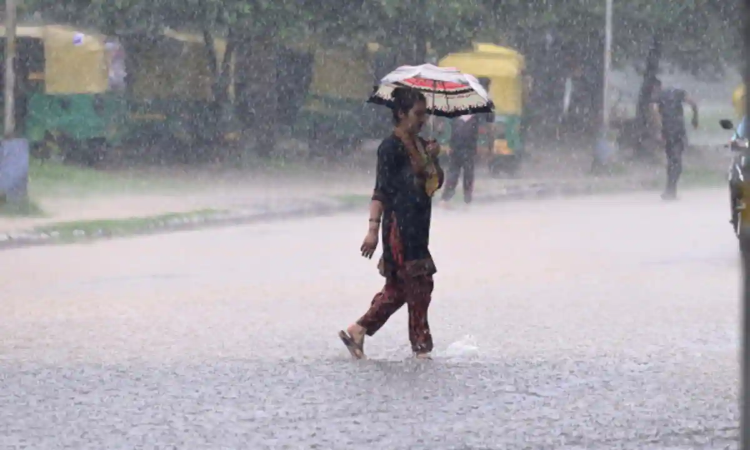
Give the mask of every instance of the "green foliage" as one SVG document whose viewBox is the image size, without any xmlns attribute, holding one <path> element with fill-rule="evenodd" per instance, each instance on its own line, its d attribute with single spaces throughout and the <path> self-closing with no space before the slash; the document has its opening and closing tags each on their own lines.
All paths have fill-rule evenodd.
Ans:
<svg viewBox="0 0 750 450">
<path fill-rule="evenodd" d="M 41 12 L 43 16 L 103 28 L 113 26 L 138 29 L 161 25 L 182 28 L 201 28 L 207 25 L 218 31 L 235 24 L 241 24 L 247 31 L 272 29 L 281 35 L 299 36 L 311 28 L 321 33 L 354 39 L 382 41 L 408 39 L 415 29 L 425 27 L 429 37 L 439 45 L 456 39 L 460 41 L 491 30 L 496 34 L 520 34 L 524 30 L 539 30 L 553 28 L 570 37 L 588 33 L 603 32 L 605 2 L 600 0 L 297 0 L 69 0 L 62 2 L 52 0 L 28 0 L 22 7 L 26 13 Z M 717 56 L 730 55 L 736 40 L 740 14 L 738 2 L 726 0 L 616 0 L 615 5 L 615 43 L 619 52 L 628 57 L 637 55 L 642 43 L 649 40 L 654 32 L 665 38 L 665 56 L 683 64 L 712 53 Z"/>
<path fill-rule="evenodd" d="M 725 0 L 614 0 L 613 53 L 614 62 L 621 65 L 643 60 L 654 35 L 662 39 L 664 60 L 695 73 L 708 73 L 720 71 L 722 64 L 736 62 L 739 54 L 740 2 Z M 531 35 L 552 31 L 562 40 L 568 42 L 578 42 L 590 40 L 592 45 L 604 38 L 605 0 L 517 0 L 489 1 L 484 3 L 495 29 L 502 30 L 516 42 L 522 42 Z"/>
<path fill-rule="evenodd" d="M 321 0 L 311 5 L 307 4 L 307 18 L 316 32 L 343 40 L 361 42 L 376 41 L 392 47 L 413 45 L 414 38 L 423 28 L 425 37 L 441 53 L 457 50 L 477 38 L 520 46 L 530 38 L 551 31 L 564 42 L 590 46 L 601 45 L 604 35 L 605 0 L 360 0 L 348 2 L 344 0 Z M 696 73 L 719 72 L 725 62 L 732 63 L 738 59 L 740 14 L 738 2 L 725 0 L 614 0 L 614 43 L 613 56 L 616 64 L 622 65 L 643 60 L 655 34 L 662 39 L 664 60 Z"/>
<path fill-rule="evenodd" d="M 243 32 L 266 32 L 273 27 L 287 28 L 300 19 L 305 19 L 304 10 L 298 9 L 299 3 L 291 0 L 128 0 L 69 0 L 65 2 L 59 2 L 52 0 L 29 0 L 26 5 L 26 13 L 39 12 L 48 20 L 59 21 L 99 28 L 106 33 L 123 32 L 138 32 L 154 30 L 165 27 L 198 31 L 207 28 L 219 33 L 227 33 L 229 28 L 236 25 L 242 28 Z"/>
<path fill-rule="evenodd" d="M 530 36 L 552 30 L 564 41 L 595 41 L 603 38 L 605 0 L 268 0 L 68 0 L 64 2 L 49 0 L 29 0 L 23 4 L 25 13 L 41 12 L 44 17 L 98 28 L 105 32 L 147 30 L 165 26 L 182 29 L 205 30 L 226 34 L 233 25 L 244 35 L 273 33 L 280 42 L 302 41 L 313 35 L 322 42 L 361 43 L 376 41 L 391 47 L 413 46 L 415 41 L 424 38 L 442 53 L 462 47 L 476 37 L 512 43 L 522 42 Z M 665 60 L 693 72 L 718 71 L 723 62 L 738 59 L 739 2 L 727 0 L 616 0 L 614 15 L 614 62 L 621 64 L 642 60 L 654 34 L 662 38 Z"/>
</svg>

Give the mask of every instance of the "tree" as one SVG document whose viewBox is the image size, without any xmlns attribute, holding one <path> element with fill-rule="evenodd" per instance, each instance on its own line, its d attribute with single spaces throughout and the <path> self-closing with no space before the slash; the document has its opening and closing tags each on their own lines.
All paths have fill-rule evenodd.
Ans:
<svg viewBox="0 0 750 450">
<path fill-rule="evenodd" d="M 474 0 L 453 0 L 449 1 L 433 0 L 377 0 L 382 10 L 380 21 L 373 24 L 375 34 L 385 45 L 413 49 L 411 56 L 414 64 L 425 62 L 428 42 L 434 49 L 443 54 L 470 43 L 481 26 L 480 18 L 483 11 L 481 2 Z"/>
<path fill-rule="evenodd" d="M 720 0 L 663 1 L 643 0 L 616 0 L 614 15 L 615 19 L 613 56 L 620 65 L 632 63 L 637 60 L 642 60 L 650 47 L 654 34 L 658 34 L 664 44 L 664 60 L 681 68 L 701 74 L 706 70 L 716 70 L 723 62 L 735 60 L 739 47 L 739 5 L 735 2 Z M 491 28 L 498 30 L 520 47 L 533 36 L 553 29 L 560 38 L 567 41 L 594 34 L 603 37 L 605 2 L 601 0 L 487 0 L 482 4 L 493 24 Z"/>
<path fill-rule="evenodd" d="M 453 51 L 458 47 L 468 44 L 481 27 L 481 18 L 484 11 L 481 0 L 320 0 L 308 8 L 308 15 L 311 32 L 326 43 L 353 43 L 360 45 L 370 42 L 376 42 L 398 53 L 400 63 L 418 64 L 425 62 L 429 46 L 441 53 Z"/>
<path fill-rule="evenodd" d="M 604 27 L 605 2 L 601 0 L 488 0 L 483 3 L 487 11 L 486 17 L 492 22 L 490 29 L 501 30 L 492 37 L 491 31 L 483 34 L 518 48 L 526 56 L 528 69 L 535 77 L 538 89 L 532 99 L 541 115 L 539 121 L 555 117 L 557 105 L 561 104 L 565 75 L 571 71 L 577 61 L 582 62 L 590 80 L 586 85 L 590 98 L 600 97 Z M 659 66 L 659 60 L 701 76 L 721 75 L 726 63 L 737 62 L 738 4 L 722 0 L 661 1 L 643 0 L 616 0 L 614 4 L 615 25 L 614 30 L 613 62 L 617 66 L 634 65 L 641 68 L 655 39 L 661 44 L 661 57 L 653 62 L 653 53 L 647 66 L 651 69 Z"/>
<path fill-rule="evenodd" d="M 628 130 L 622 130 L 625 132 L 633 133 L 635 156 L 639 158 L 649 157 L 650 153 L 646 145 L 649 139 L 649 129 L 648 114 L 659 68 L 659 62 L 661 58 L 662 48 L 661 39 L 659 35 L 655 35 L 646 60 L 642 84 L 639 93 L 636 106 L 636 116 L 634 120 L 634 127 Z"/>
</svg>

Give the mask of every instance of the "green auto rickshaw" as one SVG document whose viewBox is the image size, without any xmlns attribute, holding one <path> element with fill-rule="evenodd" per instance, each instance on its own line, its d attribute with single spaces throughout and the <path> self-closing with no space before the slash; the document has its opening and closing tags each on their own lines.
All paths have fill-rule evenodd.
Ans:
<svg viewBox="0 0 750 450">
<path fill-rule="evenodd" d="M 100 34 L 61 25 L 21 25 L 17 29 L 16 87 L 15 91 L 16 123 L 19 134 L 30 140 L 32 155 L 46 159 L 56 153 L 63 158 L 91 165 L 105 157 L 110 144 L 119 140 L 126 109 L 123 94 L 113 87 L 111 73 L 112 46 L 106 37 Z M 4 35 L 5 29 L 0 25 L 0 34 Z"/>
</svg>

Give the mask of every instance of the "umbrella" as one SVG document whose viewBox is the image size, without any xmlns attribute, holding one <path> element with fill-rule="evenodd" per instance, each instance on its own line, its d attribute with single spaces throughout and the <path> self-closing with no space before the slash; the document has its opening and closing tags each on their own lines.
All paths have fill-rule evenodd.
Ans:
<svg viewBox="0 0 750 450">
<path fill-rule="evenodd" d="M 402 66 L 382 78 L 380 85 L 376 86 L 367 102 L 393 107 L 391 95 L 394 89 L 398 87 L 410 87 L 422 91 L 427 99 L 427 111 L 432 115 L 451 118 L 469 114 L 493 112 L 494 105 L 486 91 L 474 76 L 462 73 L 454 68 L 443 68 L 430 64 L 425 64 L 418 66 Z"/>
</svg>

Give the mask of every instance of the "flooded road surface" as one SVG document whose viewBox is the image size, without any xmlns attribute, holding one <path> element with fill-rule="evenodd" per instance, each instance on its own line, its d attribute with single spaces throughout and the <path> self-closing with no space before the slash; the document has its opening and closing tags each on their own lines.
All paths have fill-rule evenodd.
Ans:
<svg viewBox="0 0 750 450">
<path fill-rule="evenodd" d="M 415 362 L 410 358 L 405 311 L 400 311 L 366 347 L 371 361 L 352 362 L 335 333 L 362 314 L 382 282 L 373 262 L 360 258 L 357 251 L 367 227 L 367 211 L 354 215 L 47 248 L 0 252 L 0 448 L 357 449 L 646 449 L 737 448 L 739 258 L 728 220 L 726 193 L 719 190 L 686 192 L 681 202 L 663 203 L 655 193 L 559 201 L 523 202 L 435 212 L 432 245 L 439 271 L 430 319 L 437 348 L 434 362 Z"/>
</svg>

